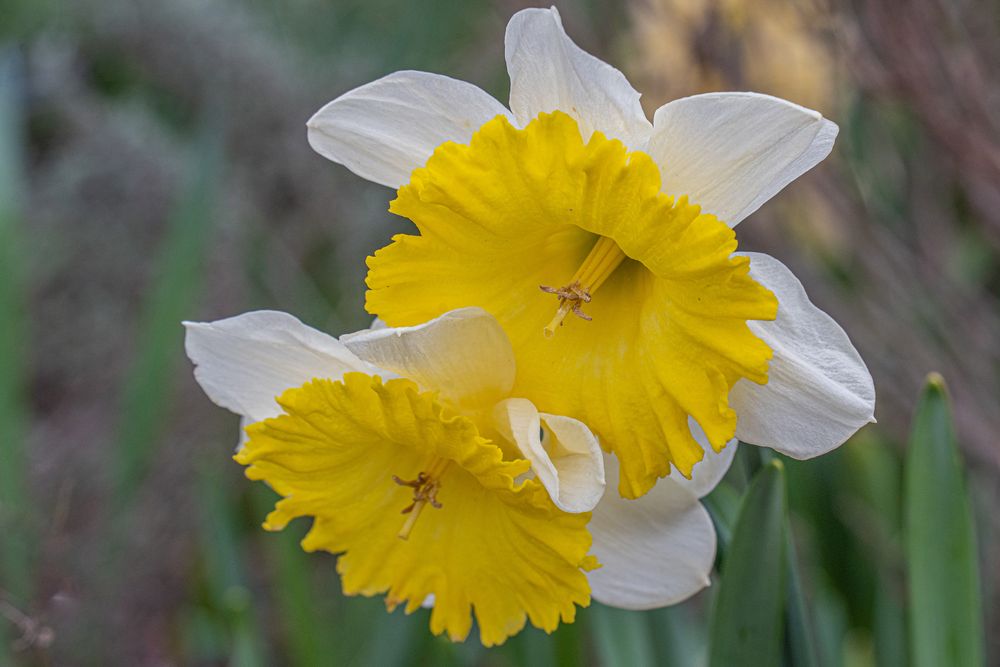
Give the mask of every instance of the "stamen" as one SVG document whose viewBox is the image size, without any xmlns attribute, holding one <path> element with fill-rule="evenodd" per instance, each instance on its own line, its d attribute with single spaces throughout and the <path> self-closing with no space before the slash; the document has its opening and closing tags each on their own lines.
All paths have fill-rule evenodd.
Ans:
<svg viewBox="0 0 1000 667">
<path fill-rule="evenodd" d="M 615 241 L 607 237 L 600 237 L 573 277 L 570 283 L 560 288 L 539 286 L 543 292 L 554 294 L 559 297 L 559 306 L 555 315 L 543 331 L 547 338 L 553 337 L 556 329 L 561 326 L 566 316 L 571 313 L 587 321 L 593 319 L 581 311 L 582 304 L 590 302 L 593 294 L 610 276 L 626 257 Z"/>
<path fill-rule="evenodd" d="M 442 505 L 437 499 L 441 476 L 450 464 L 450 460 L 444 459 L 436 459 L 430 464 L 428 472 L 421 471 L 414 480 L 405 480 L 395 475 L 391 477 L 396 484 L 413 488 L 413 502 L 402 510 L 401 514 L 409 515 L 398 534 L 399 539 L 407 540 L 412 531 L 417 519 L 428 504 L 437 509 L 441 509 Z"/>
</svg>

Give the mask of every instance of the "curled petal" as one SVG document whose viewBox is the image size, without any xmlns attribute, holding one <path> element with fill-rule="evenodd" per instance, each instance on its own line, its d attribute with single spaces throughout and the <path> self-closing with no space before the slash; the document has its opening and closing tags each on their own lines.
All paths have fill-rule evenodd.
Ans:
<svg viewBox="0 0 1000 667">
<path fill-rule="evenodd" d="M 767 385 L 739 382 L 731 392 L 730 401 L 738 416 L 736 435 L 741 441 L 773 448 L 794 458 L 805 459 L 820 455 L 837 447 L 864 425 L 874 421 L 875 390 L 870 373 L 846 334 L 834 320 L 811 303 L 798 280 L 781 262 L 767 255 L 747 252 L 751 260 L 751 275 L 777 295 L 779 304 L 777 320 L 770 322 L 750 322 L 751 329 L 774 350 Z"/>
<path fill-rule="evenodd" d="M 567 512 L 575 513 L 591 511 L 604 494 L 605 484 L 603 456 L 597 439 L 583 423 L 567 417 L 540 413 L 530 401 L 519 397 L 500 402 L 494 409 L 494 417 L 497 428 L 506 438 L 517 445 L 523 456 L 531 462 L 533 472 L 546 489 L 556 506 Z"/>
</svg>

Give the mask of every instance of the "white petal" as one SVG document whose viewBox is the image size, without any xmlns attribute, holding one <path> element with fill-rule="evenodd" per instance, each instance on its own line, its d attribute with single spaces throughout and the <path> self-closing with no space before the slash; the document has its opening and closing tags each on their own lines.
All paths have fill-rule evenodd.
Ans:
<svg viewBox="0 0 1000 667">
<path fill-rule="evenodd" d="M 846 334 L 835 321 L 811 303 L 800 283 L 782 263 L 769 256 L 756 253 L 745 253 L 751 258 L 750 273 L 755 279 L 775 293 L 779 303 L 778 317 L 774 322 L 749 322 L 750 328 L 772 348 L 774 355 L 770 363 L 768 384 L 761 386 L 745 380 L 739 381 L 730 394 L 730 403 L 738 416 L 736 435 L 742 441 L 775 449 L 797 459 L 812 458 L 838 447 L 861 427 L 874 420 L 875 391 L 870 373 Z"/>
<path fill-rule="evenodd" d="M 291 315 L 272 311 L 257 311 L 209 323 L 185 322 L 186 332 L 185 345 L 188 356 L 196 366 L 194 371 L 196 379 L 211 400 L 222 407 L 255 421 L 277 416 L 281 411 L 274 399 L 289 388 L 299 386 L 314 378 L 338 379 L 346 372 L 356 371 L 374 374 L 381 371 L 359 359 L 334 338 L 305 325 Z"/>
<path fill-rule="evenodd" d="M 709 443 L 700 425 L 694 420 L 689 417 L 688 422 L 692 434 L 705 451 L 704 458 L 693 467 L 691 479 L 686 479 L 674 468 L 671 472 L 670 479 L 689 490 L 699 498 L 703 497 L 712 491 L 727 473 L 736 453 L 738 442 L 735 438 L 727 443 L 721 452 L 715 452 Z"/>
<path fill-rule="evenodd" d="M 513 398 L 498 403 L 494 410 L 494 421 L 500 433 L 519 448 L 523 456 L 531 462 L 533 472 L 546 489 L 556 506 L 567 512 L 575 513 L 591 511 L 599 502 L 605 490 L 604 460 L 598 440 L 583 423 L 571 418 L 538 412 L 529 399 Z"/>
<path fill-rule="evenodd" d="M 594 539 L 592 551 L 603 567 L 588 573 L 594 599 L 609 606 L 640 610 L 661 607 L 681 602 L 710 584 L 709 577 L 716 553 L 716 535 L 710 516 L 692 492 L 667 477 L 659 481 L 650 492 L 636 500 L 625 500 L 616 493 L 607 493 L 595 510 L 589 527 Z M 614 480 L 619 466 L 612 456 L 606 456 L 606 473 Z"/>
<path fill-rule="evenodd" d="M 427 390 L 439 391 L 444 397 L 464 406 L 491 405 L 506 397 L 513 386 L 515 375 L 514 353 L 504 331 L 492 316 L 480 308 L 463 308 L 454 310 L 424 324 L 411 327 L 372 329 L 340 337 L 341 342 L 362 359 L 411 379 Z"/>
<path fill-rule="evenodd" d="M 688 195 L 689 200 L 733 227 L 799 176 L 813 167 L 829 154 L 838 132 L 837 125 L 825 119 L 817 112 L 774 97 L 753 93 L 711 93 L 674 100 L 658 109 L 654 116 L 654 130 L 646 149 L 660 166 L 664 191 L 675 196 Z"/>
<path fill-rule="evenodd" d="M 525 9 L 514 15 L 507 26 L 505 41 L 505 55 L 511 82 L 510 106 L 521 127 L 542 112 L 563 111 L 579 122 L 582 135 L 586 140 L 595 129 L 632 146 L 641 145 L 649 135 L 651 126 L 640 105 L 640 95 L 617 69 L 582 50 L 565 33 L 558 10 L 553 9 Z"/>
<path fill-rule="evenodd" d="M 308 122 L 308 140 L 313 149 L 330 160 L 342 164 L 359 176 L 395 189 L 408 182 L 413 170 L 423 166 L 438 146 L 449 141 L 466 143 L 477 129 L 497 115 L 511 115 L 502 104 L 474 85 L 441 75 L 412 71 L 399 71 L 350 91 L 324 106 Z"/>
</svg>

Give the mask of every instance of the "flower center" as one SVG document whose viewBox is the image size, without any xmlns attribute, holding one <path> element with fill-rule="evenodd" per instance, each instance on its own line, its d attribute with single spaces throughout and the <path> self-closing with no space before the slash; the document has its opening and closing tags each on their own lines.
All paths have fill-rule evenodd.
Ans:
<svg viewBox="0 0 1000 667">
<path fill-rule="evenodd" d="M 559 305 L 555 315 L 542 331 L 547 339 L 553 337 L 556 330 L 570 312 L 582 319 L 590 322 L 592 318 L 581 310 L 582 304 L 590 302 L 595 292 L 627 257 L 614 240 L 601 236 L 595 244 L 568 284 L 559 288 L 542 285 L 540 289 L 544 292 L 554 294 L 559 297 Z"/>
<path fill-rule="evenodd" d="M 439 510 L 442 506 L 437 497 L 441 477 L 451 463 L 448 459 L 435 458 L 432 462 L 427 471 L 421 471 L 414 480 L 404 480 L 393 474 L 392 479 L 397 485 L 413 487 L 413 502 L 402 510 L 400 514 L 409 515 L 398 534 L 399 539 L 407 540 L 422 511 L 428 504 Z"/>
<path fill-rule="evenodd" d="M 392 202 L 389 211 L 415 222 L 419 236 L 400 235 L 368 260 L 366 308 L 392 326 L 417 325 L 454 308 L 476 305 L 495 315 L 513 345 L 518 370 L 511 395 L 526 396 L 547 413 L 571 416 L 589 425 L 621 463 L 620 493 L 628 498 L 640 497 L 673 469 L 686 476 L 703 456 L 703 446 L 691 431 L 691 420 L 699 424 L 712 448 L 719 451 L 734 435 L 738 416 L 729 405 L 730 390 L 742 380 L 765 384 L 772 351 L 747 322 L 776 319 L 777 298 L 749 274 L 750 257 L 739 254 L 735 231 L 683 195 L 666 195 L 659 165 L 650 156 L 594 131 L 585 141 L 575 120 L 563 113 L 541 114 L 519 130 L 502 115 L 482 126 L 467 144 L 443 143 Z M 715 157 L 694 152 L 689 158 L 704 166 Z M 539 330 L 552 337 L 563 322 L 558 349 Z M 569 313 L 593 321 L 567 323 Z"/>
</svg>

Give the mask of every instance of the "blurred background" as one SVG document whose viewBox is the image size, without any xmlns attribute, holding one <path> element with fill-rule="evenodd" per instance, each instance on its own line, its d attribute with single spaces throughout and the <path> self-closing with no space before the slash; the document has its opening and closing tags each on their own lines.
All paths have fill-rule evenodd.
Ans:
<svg viewBox="0 0 1000 667">
<path fill-rule="evenodd" d="M 526 3 L 509 0 L 75 0 L 0 0 L 0 665 L 342 665 L 701 664 L 706 651 L 706 616 L 716 586 L 675 608 L 640 615 L 593 606 L 551 637 L 530 629 L 497 650 L 449 643 L 427 632 L 427 612 L 386 614 L 381 600 L 342 598 L 332 556 L 300 551 L 304 521 L 276 535 L 258 528 L 274 494 L 245 480 L 230 456 L 238 430 L 237 418 L 212 405 L 194 383 L 183 349 L 182 319 L 214 319 L 258 308 L 281 309 L 336 335 L 364 327 L 364 258 L 409 224 L 386 213 L 392 193 L 318 157 L 306 144 L 304 121 L 321 105 L 347 90 L 397 69 L 424 69 L 471 81 L 506 101 L 508 87 L 502 51 L 505 21 Z M 977 532 L 989 664 L 1000 664 L 1000 577 L 1000 182 L 1000 4 L 992 0 L 834 1 L 593 0 L 557 3 L 573 40 L 627 73 L 649 112 L 674 97 L 713 90 L 756 90 L 816 108 L 842 127 L 833 155 L 737 228 L 742 248 L 770 252 L 795 270 L 813 299 L 847 330 L 876 377 L 878 421 L 833 455 L 788 466 L 791 517 L 805 598 L 813 616 L 821 665 L 907 665 L 901 509 L 902 468 L 913 410 L 926 373 L 939 370 L 949 383 Z M 726 483 L 740 489 L 741 463 Z"/>
</svg>

